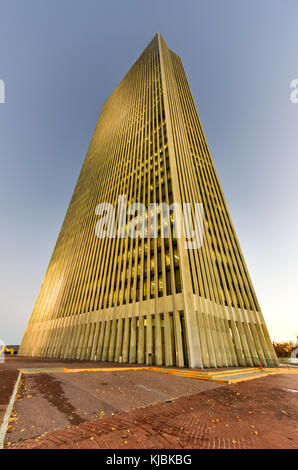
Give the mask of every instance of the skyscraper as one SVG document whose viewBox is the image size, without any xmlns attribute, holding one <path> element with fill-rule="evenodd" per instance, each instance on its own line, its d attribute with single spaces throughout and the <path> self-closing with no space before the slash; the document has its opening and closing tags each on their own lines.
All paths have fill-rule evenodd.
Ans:
<svg viewBox="0 0 298 470">
<path fill-rule="evenodd" d="M 158 32 L 104 104 L 55 247 L 20 348 L 22 355 L 107 361 L 201 367 L 244 366 L 275 365 L 277 361 L 265 323 L 223 195 L 181 60 L 166 44 Z M 186 235 L 176 236 L 173 229 L 174 219 L 170 213 L 168 237 L 161 236 L 162 224 L 158 225 L 158 237 L 132 237 L 122 228 L 123 210 L 112 224 L 111 236 L 99 238 L 96 228 L 102 214 L 98 209 L 100 203 L 119 208 L 119 195 L 129 203 L 143 203 L 149 208 L 151 203 L 203 204 L 203 235 L 201 247 L 194 249 L 186 248 Z M 107 221 L 112 219 L 112 212 L 106 211 Z"/>
</svg>

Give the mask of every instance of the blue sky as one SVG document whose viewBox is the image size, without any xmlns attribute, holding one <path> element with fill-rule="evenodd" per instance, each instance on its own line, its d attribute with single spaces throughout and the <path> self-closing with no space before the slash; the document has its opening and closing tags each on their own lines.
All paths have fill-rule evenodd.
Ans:
<svg viewBox="0 0 298 470">
<path fill-rule="evenodd" d="M 0 195 L 1 210 L 0 253 L 0 338 L 8 344 L 20 342 L 36 298 L 103 103 L 157 31 L 161 32 L 167 43 L 182 59 L 232 217 L 271 336 L 277 339 L 288 339 L 298 332 L 298 249 L 298 180 L 298 105 L 290 101 L 290 82 L 298 76 L 298 4 L 296 0 L 233 1 L 167 0 L 112 0 L 106 1 L 80 0 L 0 0 L 0 78 L 6 84 L 6 103 L 0 105 Z"/>
</svg>

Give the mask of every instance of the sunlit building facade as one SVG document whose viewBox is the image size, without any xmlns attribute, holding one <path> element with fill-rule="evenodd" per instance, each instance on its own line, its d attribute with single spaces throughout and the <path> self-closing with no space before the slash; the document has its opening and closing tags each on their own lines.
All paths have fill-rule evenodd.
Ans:
<svg viewBox="0 0 298 470">
<path fill-rule="evenodd" d="M 19 351 L 21 355 L 101 361 L 198 367 L 211 367 L 277 365 L 277 361 L 267 329 L 243 256 L 219 182 L 181 60 L 167 45 L 158 32 L 104 104 L 55 247 Z M 119 236 L 118 226 L 114 237 L 97 238 L 95 228 L 99 217 L 96 210 L 99 203 L 108 202 L 116 207 L 119 195 L 126 195 L 127 203 L 140 202 L 149 207 L 151 203 L 203 203 L 203 242 L 199 249 L 186 249 L 184 234 L 181 238 L 174 236 L 172 215 L 168 238 L 160 236 L 160 225 L 157 238 Z"/>
</svg>

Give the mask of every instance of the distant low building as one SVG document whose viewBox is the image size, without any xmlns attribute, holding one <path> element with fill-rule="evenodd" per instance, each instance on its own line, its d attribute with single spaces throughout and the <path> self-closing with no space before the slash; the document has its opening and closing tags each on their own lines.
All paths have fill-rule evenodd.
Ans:
<svg viewBox="0 0 298 470">
<path fill-rule="evenodd" d="M 8 345 L 6 346 L 7 350 L 11 350 L 12 349 L 14 350 L 14 354 L 17 354 L 19 350 L 19 347 L 21 346 L 17 345 Z M 9 354 L 7 351 L 6 354 Z"/>
</svg>

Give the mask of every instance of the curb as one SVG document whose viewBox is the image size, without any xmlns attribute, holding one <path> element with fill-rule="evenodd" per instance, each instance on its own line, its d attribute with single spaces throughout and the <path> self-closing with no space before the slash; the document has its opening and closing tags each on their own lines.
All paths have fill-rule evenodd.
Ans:
<svg viewBox="0 0 298 470">
<path fill-rule="evenodd" d="M 15 400 L 20 382 L 22 376 L 22 372 L 20 371 L 14 387 L 14 389 L 10 399 L 10 401 L 6 410 L 6 412 L 4 416 L 3 421 L 0 427 L 0 449 L 3 449 L 7 430 L 9 422 L 10 417 Z"/>
</svg>

